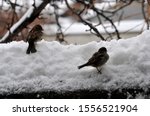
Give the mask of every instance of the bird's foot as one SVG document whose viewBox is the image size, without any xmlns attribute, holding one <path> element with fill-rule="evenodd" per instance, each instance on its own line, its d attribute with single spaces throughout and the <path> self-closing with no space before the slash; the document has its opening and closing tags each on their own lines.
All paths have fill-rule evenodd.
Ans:
<svg viewBox="0 0 150 116">
<path fill-rule="evenodd" d="M 101 70 L 103 69 L 100 69 L 96 68 L 98 72 L 98 73 L 102 74 Z"/>
<path fill-rule="evenodd" d="M 32 53 L 36 53 L 38 51 L 36 49 L 32 49 L 31 52 Z"/>
</svg>

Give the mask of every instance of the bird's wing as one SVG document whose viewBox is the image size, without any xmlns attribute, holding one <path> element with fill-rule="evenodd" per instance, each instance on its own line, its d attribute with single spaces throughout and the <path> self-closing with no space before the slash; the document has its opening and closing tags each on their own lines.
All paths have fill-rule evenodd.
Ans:
<svg viewBox="0 0 150 116">
<path fill-rule="evenodd" d="M 31 30 L 28 35 L 27 40 L 28 41 L 35 41 L 38 37 L 39 32 L 37 31 L 35 31 Z"/>
<path fill-rule="evenodd" d="M 90 64 L 94 64 L 98 62 L 96 61 L 99 61 L 103 59 L 104 58 L 104 54 L 102 54 L 95 52 L 97 53 L 93 54 L 93 56 L 89 59 L 88 63 Z"/>
</svg>

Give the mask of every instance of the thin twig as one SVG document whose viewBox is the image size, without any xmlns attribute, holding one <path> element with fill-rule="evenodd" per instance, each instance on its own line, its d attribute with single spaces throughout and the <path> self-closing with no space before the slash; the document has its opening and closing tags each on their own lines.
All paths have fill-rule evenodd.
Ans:
<svg viewBox="0 0 150 116">
<path fill-rule="evenodd" d="M 89 29 L 94 31 L 96 36 L 100 37 L 101 39 L 105 41 L 105 39 L 102 35 L 97 29 L 98 28 L 96 28 L 90 23 L 82 18 L 81 15 L 80 15 L 73 10 L 73 8 L 71 8 L 67 0 L 65 0 L 65 2 L 67 6 L 71 11 L 71 12 L 77 16 L 83 24 L 87 25 L 91 28 Z"/>
<path fill-rule="evenodd" d="M 145 0 L 142 0 L 142 4 L 141 2 L 142 8 L 141 6 L 142 10 L 143 17 L 147 25 L 147 29 L 149 30 L 149 22 L 145 12 Z"/>
</svg>

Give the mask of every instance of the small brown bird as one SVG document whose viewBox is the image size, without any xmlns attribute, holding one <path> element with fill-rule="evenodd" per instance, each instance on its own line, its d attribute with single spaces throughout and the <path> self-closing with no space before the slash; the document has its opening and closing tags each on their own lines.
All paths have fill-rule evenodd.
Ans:
<svg viewBox="0 0 150 116">
<path fill-rule="evenodd" d="M 28 35 L 27 40 L 27 41 L 29 44 L 26 52 L 27 54 L 34 53 L 37 51 L 35 47 L 35 42 L 38 42 L 36 41 L 41 40 L 41 36 L 43 35 L 43 31 L 42 33 L 43 29 L 41 25 L 35 25 L 31 30 Z"/>
<path fill-rule="evenodd" d="M 108 61 L 109 57 L 109 55 L 107 53 L 107 49 L 105 47 L 101 47 L 98 51 L 99 52 L 94 53 L 92 57 L 88 60 L 88 62 L 80 66 L 78 66 L 78 69 L 80 69 L 86 66 L 91 66 L 95 67 L 98 71 L 99 72 L 101 73 L 101 67 Z M 100 66 L 100 71 L 99 69 Z"/>
</svg>

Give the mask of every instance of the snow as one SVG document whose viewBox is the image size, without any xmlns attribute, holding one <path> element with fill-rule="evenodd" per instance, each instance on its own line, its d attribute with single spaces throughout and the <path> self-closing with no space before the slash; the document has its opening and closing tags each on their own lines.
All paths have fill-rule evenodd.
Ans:
<svg viewBox="0 0 150 116">
<path fill-rule="evenodd" d="M 119 88 L 137 87 L 136 86 L 146 89 L 150 86 L 150 46 L 149 48 L 150 40 L 150 31 L 146 31 L 139 36 L 129 39 L 113 40 L 109 42 L 103 42 L 105 41 L 97 42 L 92 42 L 82 45 L 63 45 L 55 41 L 49 42 L 43 40 L 37 43 L 37 53 L 27 55 L 26 51 L 28 44 L 22 41 L 20 42 L 13 42 L 6 44 L 1 44 L 0 47 L 0 83 L 0 94 L 10 93 L 31 92 L 52 90 L 57 91 L 72 91 L 80 89 L 98 89 L 111 90 Z M 77 66 L 82 64 L 86 62 L 92 55 L 95 52 L 102 46 L 104 46 L 108 49 L 108 53 L 110 57 L 109 61 L 104 66 L 102 70 L 102 74 L 99 74 L 95 68 L 91 67 L 86 67 L 80 70 L 77 69 Z"/>
</svg>

